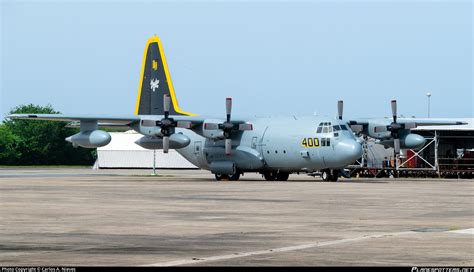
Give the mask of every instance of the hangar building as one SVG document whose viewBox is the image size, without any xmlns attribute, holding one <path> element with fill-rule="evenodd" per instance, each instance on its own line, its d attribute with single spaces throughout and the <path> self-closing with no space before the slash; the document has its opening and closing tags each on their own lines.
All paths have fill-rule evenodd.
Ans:
<svg viewBox="0 0 474 272">
<path fill-rule="evenodd" d="M 177 152 L 171 148 L 168 154 L 164 154 L 161 149 L 155 151 L 142 148 L 133 142 L 144 136 L 132 130 L 125 132 L 112 132 L 110 133 L 112 140 L 107 146 L 97 148 L 97 159 L 94 165 L 94 169 L 107 168 L 153 168 L 154 159 L 156 168 L 196 169 L 197 167 L 189 162 Z"/>
<path fill-rule="evenodd" d="M 400 160 L 397 167 L 403 176 L 422 176 L 445 177 L 465 177 L 470 178 L 474 177 L 474 118 L 456 118 L 455 120 L 466 122 L 466 125 L 446 126 L 425 126 L 412 129 L 412 132 L 425 137 L 426 143 L 424 147 L 419 150 L 401 150 Z M 396 168 L 394 161 L 393 148 L 385 149 L 383 146 L 376 144 L 374 140 L 369 138 L 365 146 L 365 160 L 358 161 L 356 165 L 350 167 L 355 169 L 354 174 L 362 174 L 365 176 L 386 176 Z"/>
</svg>

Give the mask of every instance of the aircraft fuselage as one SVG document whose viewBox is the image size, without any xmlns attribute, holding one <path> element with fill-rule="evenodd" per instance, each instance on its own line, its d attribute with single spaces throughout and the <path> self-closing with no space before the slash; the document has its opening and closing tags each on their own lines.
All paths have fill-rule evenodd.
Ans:
<svg viewBox="0 0 474 272">
<path fill-rule="evenodd" d="M 227 161 L 235 164 L 236 169 L 240 172 L 282 171 L 291 173 L 296 172 L 312 172 L 323 169 L 338 169 L 343 168 L 362 156 L 362 148 L 355 138 L 352 132 L 344 122 L 337 120 L 332 120 L 315 117 L 280 117 L 276 118 L 260 118 L 248 119 L 253 125 L 253 130 L 236 133 L 232 138 L 232 155 L 226 155 L 224 151 L 224 141 L 206 138 L 191 130 L 176 128 L 175 134 L 181 133 L 191 139 L 187 147 L 176 149 L 181 155 L 197 167 L 217 172 L 215 167 L 225 167 Z"/>
</svg>

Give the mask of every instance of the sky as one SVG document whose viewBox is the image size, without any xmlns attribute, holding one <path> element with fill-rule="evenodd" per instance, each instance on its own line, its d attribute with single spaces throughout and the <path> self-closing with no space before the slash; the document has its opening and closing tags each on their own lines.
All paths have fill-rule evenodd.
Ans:
<svg viewBox="0 0 474 272">
<path fill-rule="evenodd" d="M 428 110 L 427 92 L 431 93 L 431 117 L 473 117 L 473 6 L 470 1 L 200 1 L 23 1 L 1 0 L 1 66 L 0 113 L 2 118 L 16 105 L 31 103 L 42 105 L 51 104 L 53 108 L 65 114 L 132 115 L 135 108 L 143 51 L 148 38 L 155 34 L 161 38 L 181 110 L 225 118 L 225 97 L 233 97 L 233 114 L 240 116 L 269 115 L 309 115 L 336 116 L 338 99 L 344 100 L 344 116 L 348 118 L 390 116 L 390 99 L 398 99 L 399 115 L 426 117 Z"/>
</svg>

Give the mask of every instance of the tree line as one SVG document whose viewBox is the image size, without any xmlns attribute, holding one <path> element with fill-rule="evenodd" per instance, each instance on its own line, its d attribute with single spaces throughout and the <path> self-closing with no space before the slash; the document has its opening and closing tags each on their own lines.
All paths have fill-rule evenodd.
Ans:
<svg viewBox="0 0 474 272">
<path fill-rule="evenodd" d="M 44 121 L 38 120 L 13 120 L 5 119 L 0 125 L 0 165 L 91 165 L 95 162 L 96 153 L 96 149 L 73 148 L 71 144 L 65 141 L 65 138 L 79 132 L 79 128 L 74 128 L 66 127 L 67 122 Z M 10 114 L 20 113 L 39 114 L 59 114 L 60 112 L 55 111 L 51 105 L 43 106 L 29 104 L 27 105 L 21 105 L 11 110 Z"/>
</svg>

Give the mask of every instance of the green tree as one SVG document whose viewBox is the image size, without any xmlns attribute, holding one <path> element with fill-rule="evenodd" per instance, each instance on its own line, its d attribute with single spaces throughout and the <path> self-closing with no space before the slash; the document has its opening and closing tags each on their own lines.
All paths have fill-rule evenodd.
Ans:
<svg viewBox="0 0 474 272">
<path fill-rule="evenodd" d="M 78 128 L 66 128 L 67 122 L 59 122 L 35 120 L 5 120 L 0 129 L 0 165 L 91 165 L 94 161 L 90 149 L 74 148 L 63 139 L 78 132 Z M 49 105 L 44 107 L 36 105 L 30 104 L 16 107 L 9 113 L 59 114 Z"/>
<path fill-rule="evenodd" d="M 9 165 L 18 160 L 20 156 L 20 152 L 17 152 L 17 147 L 19 144 L 21 139 L 17 136 L 12 133 L 4 124 L 0 124 L 0 164 Z"/>
</svg>

